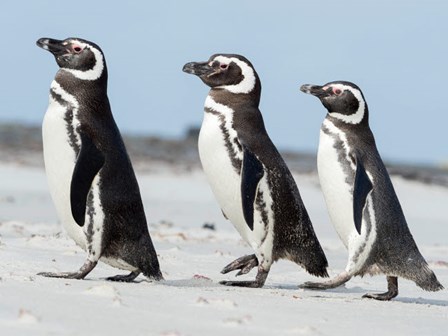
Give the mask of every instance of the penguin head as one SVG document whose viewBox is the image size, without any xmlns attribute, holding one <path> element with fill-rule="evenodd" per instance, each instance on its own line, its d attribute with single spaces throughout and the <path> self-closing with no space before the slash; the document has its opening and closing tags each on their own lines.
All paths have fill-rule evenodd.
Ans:
<svg viewBox="0 0 448 336">
<path fill-rule="evenodd" d="M 104 56 L 99 46 L 92 42 L 78 38 L 68 38 L 64 40 L 59 40 L 48 38 L 41 38 L 35 43 L 40 47 L 52 53 L 55 58 L 57 63 L 62 70 L 69 72 L 79 79 L 86 80 L 95 80 L 106 74 L 106 69 Z"/>
<path fill-rule="evenodd" d="M 367 104 L 360 88 L 356 85 L 350 82 L 344 81 L 333 81 L 322 86 L 306 84 L 301 86 L 300 91 L 313 95 L 320 99 L 320 100 L 331 116 L 344 122 L 350 124 L 360 124 L 367 116 Z"/>
<path fill-rule="evenodd" d="M 252 65 L 244 56 L 232 54 L 215 54 L 210 57 L 208 61 L 204 62 L 191 62 L 184 65 L 183 71 L 187 73 L 196 75 L 207 85 L 213 89 L 220 89 L 237 94 L 248 94 L 254 92 L 260 93 L 261 89 L 260 81 L 257 73 Z"/>
</svg>

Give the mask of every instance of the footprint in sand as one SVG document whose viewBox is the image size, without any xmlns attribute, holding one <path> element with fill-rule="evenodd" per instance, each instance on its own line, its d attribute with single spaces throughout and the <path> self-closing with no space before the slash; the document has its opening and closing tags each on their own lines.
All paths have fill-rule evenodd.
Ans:
<svg viewBox="0 0 448 336">
<path fill-rule="evenodd" d="M 229 299 L 219 299 L 209 298 L 199 297 L 196 301 L 196 305 L 201 306 L 210 306 L 224 308 L 230 308 L 228 309 L 236 308 L 238 305 L 233 301 Z"/>
<path fill-rule="evenodd" d="M 241 317 L 230 317 L 223 320 L 224 324 L 232 326 L 238 326 L 245 325 L 249 324 L 252 320 L 252 316 L 250 315 L 245 315 Z"/>
<path fill-rule="evenodd" d="M 25 309 L 21 308 L 19 311 L 18 318 L 19 322 L 21 323 L 28 324 L 32 324 L 37 323 L 41 320 L 31 312 Z"/>
<path fill-rule="evenodd" d="M 116 288 L 110 285 L 97 285 L 99 286 L 95 286 L 88 288 L 85 292 L 86 294 L 103 297 L 107 298 L 111 298 L 113 303 L 113 306 L 121 306 L 122 304 L 121 298 L 120 294 Z"/>
<path fill-rule="evenodd" d="M 315 328 L 311 326 L 304 326 L 302 327 L 296 328 L 288 330 L 287 333 L 289 335 L 321 335 L 321 333 Z"/>
</svg>

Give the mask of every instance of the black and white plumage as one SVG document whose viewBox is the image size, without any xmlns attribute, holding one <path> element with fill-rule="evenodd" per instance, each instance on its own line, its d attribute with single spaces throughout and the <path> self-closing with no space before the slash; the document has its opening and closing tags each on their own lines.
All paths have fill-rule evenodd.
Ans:
<svg viewBox="0 0 448 336">
<path fill-rule="evenodd" d="M 266 132 L 262 116 L 258 108 L 261 91 L 261 83 L 251 63 L 245 58 L 238 55 L 218 54 L 212 56 L 207 62 L 189 63 L 184 66 L 183 71 L 197 76 L 211 88 L 205 102 L 205 112 L 199 138 L 199 152 L 202 165 L 212 190 L 226 218 L 230 220 L 242 237 L 254 250 L 256 254 L 241 257 L 224 268 L 222 273 L 239 270 L 238 275 L 245 274 L 258 265 L 258 272 L 255 281 L 223 281 L 222 284 L 236 286 L 263 287 L 272 263 L 280 259 L 288 259 L 302 266 L 310 273 L 317 276 L 327 276 L 327 260 L 314 232 L 312 225 L 291 173 Z"/>
<path fill-rule="evenodd" d="M 419 251 L 412 236 L 388 173 L 377 150 L 374 138 L 369 126 L 368 117 L 368 106 L 359 87 L 349 82 L 337 81 L 328 83 L 323 86 L 311 85 L 303 85 L 300 90 L 318 97 L 328 112 L 321 128 L 318 155 L 318 171 L 321 185 L 331 220 L 340 238 L 349 251 L 348 262 L 345 271 L 333 279 L 323 283 L 305 283 L 302 287 L 306 288 L 321 289 L 334 288 L 346 282 L 352 277 L 358 275 L 382 273 L 387 275 L 388 292 L 381 294 L 366 294 L 365 297 L 381 300 L 389 300 L 398 295 L 398 277 L 402 277 L 413 281 L 424 290 L 435 291 L 443 288 Z"/>
<path fill-rule="evenodd" d="M 141 273 L 151 278 L 158 280 L 162 278 L 156 253 L 150 237 L 139 189 L 132 165 L 111 111 L 107 94 L 107 69 L 103 53 L 96 44 L 79 38 L 69 38 L 62 41 L 46 38 L 37 40 L 37 45 L 53 54 L 60 68 L 51 84 L 49 105 L 43 121 L 43 143 L 45 167 L 51 194 L 59 217 L 69 236 L 88 253 L 86 262 L 78 272 L 56 273 L 39 273 L 44 276 L 82 279 L 93 269 L 100 259 L 111 266 L 131 271 L 129 275 L 112 277 L 107 279 L 119 281 L 131 281 Z"/>
</svg>

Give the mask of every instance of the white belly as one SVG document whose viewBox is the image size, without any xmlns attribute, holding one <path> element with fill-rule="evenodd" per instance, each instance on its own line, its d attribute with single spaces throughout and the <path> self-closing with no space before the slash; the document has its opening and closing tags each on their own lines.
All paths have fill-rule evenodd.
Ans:
<svg viewBox="0 0 448 336">
<path fill-rule="evenodd" d="M 240 193 L 241 177 L 236 172 L 228 155 L 218 117 L 209 113 L 205 113 L 204 118 L 199 137 L 199 153 L 201 162 L 208 181 L 214 195 L 226 216 L 235 226 L 238 231 L 243 237 L 247 236 L 246 227 L 242 208 L 241 191 Z"/>
<path fill-rule="evenodd" d="M 255 251 L 258 256 L 264 255 L 264 259 L 269 260 L 272 252 L 273 236 L 273 222 L 272 201 L 267 183 L 266 174 L 260 182 L 258 190 L 263 192 L 263 200 L 266 204 L 267 211 L 269 222 L 268 229 L 263 225 L 260 211 L 254 210 L 254 227 L 253 232 L 248 226 L 244 218 L 241 195 L 241 175 L 236 172 L 233 166 L 225 145 L 224 136 L 220 127 L 220 121 L 218 116 L 210 113 L 205 113 L 199 137 L 199 153 L 202 165 L 213 193 L 221 208 L 226 216 L 232 223 L 241 236 Z M 239 156 L 242 160 L 242 153 L 238 153 Z"/>
<path fill-rule="evenodd" d="M 318 171 L 321 186 L 327 206 L 329 215 L 333 225 L 344 245 L 347 247 L 349 254 L 348 262 L 346 270 L 354 275 L 364 264 L 367 259 L 376 238 L 376 228 L 375 213 L 372 204 L 371 194 L 368 195 L 361 225 L 361 233 L 359 234 L 355 226 L 353 212 L 353 193 L 354 183 L 350 184 L 346 181 L 347 175 L 339 161 L 340 160 L 339 153 L 334 146 L 336 141 L 334 137 L 321 131 L 318 155 Z M 343 133 L 329 122 L 323 122 L 336 137 L 344 143 L 344 159 L 350 164 L 353 171 L 352 175 L 355 175 L 356 167 L 351 161 L 348 155 L 349 150 L 347 142 Z M 371 228 L 369 229 L 364 217 L 366 214 L 367 207 L 370 218 Z M 373 184 L 372 176 L 367 171 L 367 173 Z M 354 177 L 350 180 L 354 181 Z"/>
<path fill-rule="evenodd" d="M 77 116 L 78 103 L 74 97 L 63 90 L 55 80 L 52 84 L 52 90 L 71 106 L 73 115 L 73 121 L 66 121 L 67 113 L 66 108 L 53 99 L 51 95 L 49 105 L 43 121 L 43 144 L 45 168 L 51 195 L 59 217 L 68 235 L 83 249 L 88 251 L 88 258 L 95 262 L 99 258 L 111 266 L 133 271 L 137 268 L 116 257 L 107 258 L 101 257 L 103 228 L 105 215 L 103 209 L 99 193 L 100 175 L 96 176 L 92 182 L 89 197 L 95 210 L 90 218 L 87 212 L 85 224 L 82 228 L 73 219 L 71 210 L 70 193 L 72 176 L 76 162 L 76 150 L 71 146 L 70 141 L 74 141 L 80 147 L 81 143 L 76 130 L 78 123 Z M 74 138 L 70 139 L 68 127 L 74 130 Z M 88 242 L 86 232 L 90 232 L 90 242 Z"/>
<path fill-rule="evenodd" d="M 76 159 L 76 155 L 74 149 L 70 146 L 67 128 L 67 123 L 64 119 L 65 115 L 65 108 L 50 97 L 50 103 L 44 118 L 42 131 L 43 133 L 43 149 L 45 166 L 50 192 L 58 214 L 59 218 L 68 234 L 78 245 L 85 249 L 85 236 L 82 229 L 74 220 L 71 212 L 70 197 L 70 186 Z"/>
<path fill-rule="evenodd" d="M 321 188 L 326 202 L 329 215 L 333 225 L 344 245 L 348 247 L 349 237 L 356 232 L 353 217 L 353 207 L 352 186 L 346 182 L 346 175 L 342 167 L 338 162 L 339 159 L 337 150 L 334 147 L 334 139 L 330 136 L 321 131 L 320 136 L 320 140 L 318 152 L 318 171 Z"/>
</svg>

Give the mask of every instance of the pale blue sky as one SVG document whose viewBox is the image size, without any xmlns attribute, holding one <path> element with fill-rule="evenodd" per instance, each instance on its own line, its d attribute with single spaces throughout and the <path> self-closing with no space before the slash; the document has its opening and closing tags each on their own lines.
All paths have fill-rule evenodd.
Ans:
<svg viewBox="0 0 448 336">
<path fill-rule="evenodd" d="M 448 73 L 448 1 L 387 0 L 367 1 L 259 1 L 238 0 L 216 1 L 84 1 L 30 1 L 16 0 L 3 3 L 0 13 L 0 23 L 2 79 L 0 83 L 0 121 L 22 121 L 40 124 L 48 104 L 48 88 L 58 68 L 52 56 L 34 45 L 39 37 L 65 38 L 71 36 L 80 37 L 97 42 L 105 52 L 109 71 L 109 96 L 116 121 L 122 131 L 180 137 L 188 126 L 199 125 L 202 119 L 203 104 L 208 90 L 200 80 L 181 71 L 183 64 L 190 61 L 207 60 L 210 55 L 217 52 L 242 54 L 252 61 L 262 80 L 263 89 L 260 107 L 269 133 L 277 147 L 284 149 L 300 149 L 316 152 L 320 125 L 325 115 L 324 109 L 317 99 L 299 92 L 300 85 L 306 83 L 321 84 L 338 79 L 353 81 L 362 88 L 369 105 L 371 126 L 384 159 L 398 161 L 439 163 L 448 161 L 448 109 L 446 103 L 448 95 L 447 77 Z"/>
</svg>

